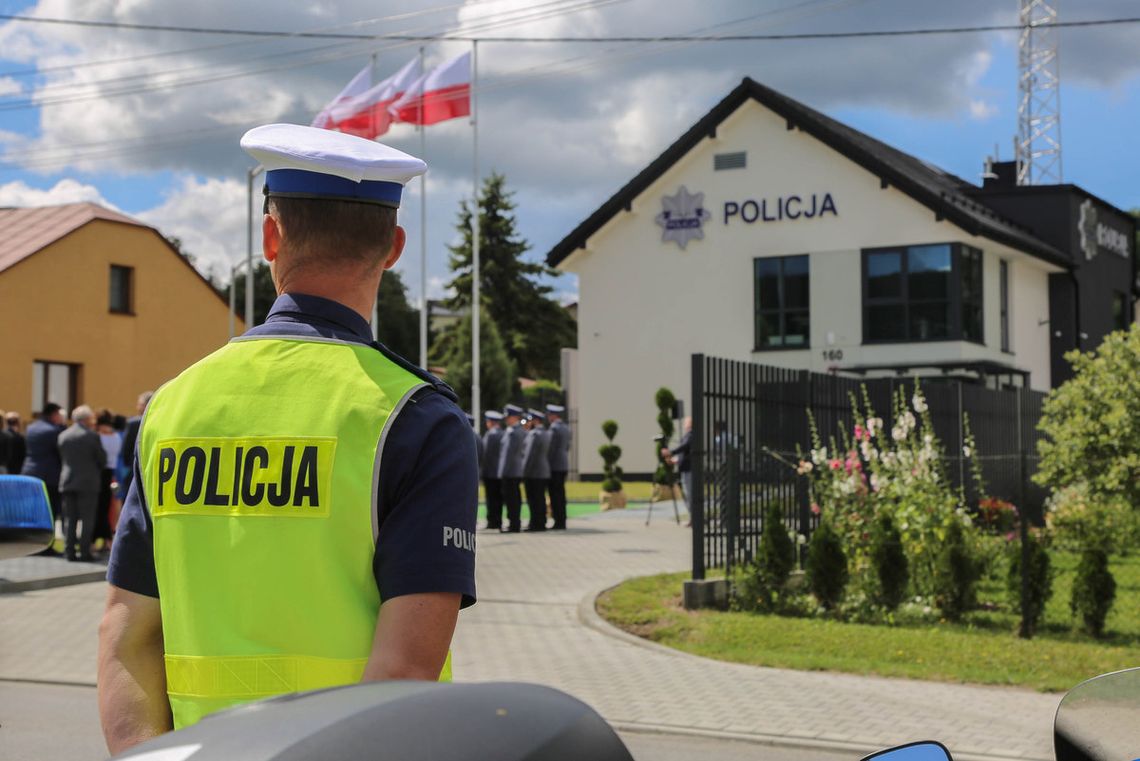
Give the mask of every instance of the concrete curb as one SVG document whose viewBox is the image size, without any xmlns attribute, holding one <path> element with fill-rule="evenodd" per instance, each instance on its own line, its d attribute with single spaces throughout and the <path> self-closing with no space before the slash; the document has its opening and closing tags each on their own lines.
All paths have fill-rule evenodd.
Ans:
<svg viewBox="0 0 1140 761">
<path fill-rule="evenodd" d="M 620 731 L 691 736 L 740 741 L 764 745 L 849 753 L 864 755 L 889 747 L 889 743 L 875 746 L 839 740 L 739 732 L 712 729 L 622 721 L 612 721 L 611 726 Z M 608 584 L 589 593 L 580 600 L 576 615 L 581 624 L 604 635 L 623 642 L 673 657 L 726 666 L 753 673 L 761 667 L 725 662 L 677 650 L 642 638 L 624 631 L 606 621 L 596 611 L 596 601 L 601 595 L 630 579 L 626 579 L 615 584 Z M 1053 761 L 1052 757 L 1038 759 L 1017 755 L 998 755 L 963 752 L 952 750 L 954 761 Z"/>
<path fill-rule="evenodd" d="M 105 581 L 107 572 L 105 567 L 98 570 L 86 571 L 69 574 L 18 580 L 12 580 L 0 578 L 0 594 L 8 594 L 42 590 L 101 581 Z"/>
</svg>

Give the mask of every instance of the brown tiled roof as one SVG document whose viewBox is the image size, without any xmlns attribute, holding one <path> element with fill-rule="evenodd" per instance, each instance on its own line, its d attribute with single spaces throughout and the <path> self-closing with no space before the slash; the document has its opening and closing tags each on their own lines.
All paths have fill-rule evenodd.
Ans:
<svg viewBox="0 0 1140 761">
<path fill-rule="evenodd" d="M 88 202 L 54 206 L 11 208 L 0 208 L 0 273 L 91 221 L 98 219 L 150 227 L 126 215 Z"/>
</svg>

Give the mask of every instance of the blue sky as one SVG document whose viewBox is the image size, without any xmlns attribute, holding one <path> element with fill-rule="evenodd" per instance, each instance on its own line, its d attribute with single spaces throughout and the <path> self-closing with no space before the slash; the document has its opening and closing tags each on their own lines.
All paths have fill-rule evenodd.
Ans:
<svg viewBox="0 0 1140 761">
<path fill-rule="evenodd" d="M 488 45 L 480 49 L 480 165 L 504 172 L 517 197 L 519 226 L 537 259 L 693 123 L 747 74 L 890 144 L 975 182 L 996 143 L 1002 159 L 1010 159 L 1016 124 L 1016 39 L 1009 33 L 890 41 L 622 47 Z M 91 200 L 112 204 L 183 240 L 203 265 L 223 274 L 245 249 L 245 171 L 252 163 L 235 146 L 244 129 L 269 121 L 305 121 L 368 60 L 367 49 L 357 46 L 324 63 L 217 83 L 45 108 L 0 111 L 0 205 L 14 205 Z M 654 0 L 621 0 L 583 13 L 506 26 L 500 33 L 547 35 L 689 32 L 722 22 L 724 31 L 802 31 L 1010 23 L 1016 20 L 1016 0 L 966 0 L 951 5 L 899 0 L 714 0 L 647 17 Z M 1140 207 L 1135 129 L 1140 113 L 1140 25 L 1099 30 L 1065 30 L 1061 39 L 1064 178 L 1125 209 Z M 185 35 L 0 24 L 0 93 L 6 71 L 66 63 L 84 66 L 19 81 L 38 87 L 83 86 L 100 93 L 100 78 L 160 73 L 186 64 L 208 72 L 236 68 L 259 51 L 288 51 L 295 41 L 90 68 L 91 61 L 200 47 L 219 40 Z M 296 7 L 251 0 L 236 7 L 221 0 L 202 0 L 191 7 L 168 0 L 143 0 L 130 4 L 49 0 L 33 3 L 0 0 L 0 12 L 145 23 L 298 29 L 339 26 L 380 13 L 364 0 Z M 458 121 L 430 128 L 426 157 L 430 164 L 427 243 L 432 296 L 441 293 L 456 207 L 471 185 L 470 127 Z M 385 4 L 384 13 L 407 12 L 445 28 L 480 22 L 483 15 L 527 8 L 523 0 L 469 2 L 469 8 L 427 15 L 431 2 L 406 0 Z M 419 281 L 418 190 L 412 188 L 404 207 L 410 250 L 400 267 L 411 284 Z M 1079 18 L 1121 17 L 1136 4 L 1114 0 L 1090 0 L 1061 8 Z M 383 139 L 411 153 L 418 150 L 418 137 L 402 126 Z M 415 50 L 382 51 L 376 70 L 396 69 Z M 569 275 L 553 283 L 564 299 L 572 299 L 577 287 Z M 459 49 L 454 42 L 430 48 L 428 64 Z M 109 155 L 93 156 L 89 143 L 111 143 Z M 155 141 L 171 141 L 161 150 L 140 150 Z M 387 21 L 370 29 L 408 29 Z M 28 89 L 0 101 L 29 97 Z"/>
</svg>

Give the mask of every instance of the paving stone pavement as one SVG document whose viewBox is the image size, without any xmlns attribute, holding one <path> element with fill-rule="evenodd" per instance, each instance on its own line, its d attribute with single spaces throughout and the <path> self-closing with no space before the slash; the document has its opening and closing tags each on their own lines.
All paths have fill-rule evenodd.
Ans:
<svg viewBox="0 0 1140 761">
<path fill-rule="evenodd" d="M 479 533 L 478 605 L 462 613 L 454 644 L 454 668 L 458 681 L 529 681 L 556 686 L 586 701 L 619 728 L 702 734 L 771 743 L 858 751 L 921 739 L 939 738 L 960 759 L 1052 759 L 1051 721 L 1060 697 L 1020 690 L 753 667 L 717 662 L 672 651 L 619 632 L 601 621 L 592 610 L 597 592 L 630 577 L 688 568 L 691 533 L 663 517 L 644 527 L 644 511 L 631 510 L 576 519 L 571 531 L 507 535 Z M 0 679 L 94 684 L 95 630 L 106 589 L 101 582 L 0 596 Z"/>
</svg>

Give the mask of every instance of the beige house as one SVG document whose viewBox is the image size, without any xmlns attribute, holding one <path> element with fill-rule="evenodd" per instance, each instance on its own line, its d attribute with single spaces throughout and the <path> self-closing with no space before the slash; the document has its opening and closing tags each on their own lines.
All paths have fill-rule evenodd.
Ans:
<svg viewBox="0 0 1140 761">
<path fill-rule="evenodd" d="M 153 228 L 122 214 L 88 202 L 58 206 L 0 209 L 0 407 L 28 417 L 50 401 L 70 409 L 81 403 L 134 415 L 138 393 L 155 388 L 229 340 L 229 316 L 227 301 Z"/>
</svg>

